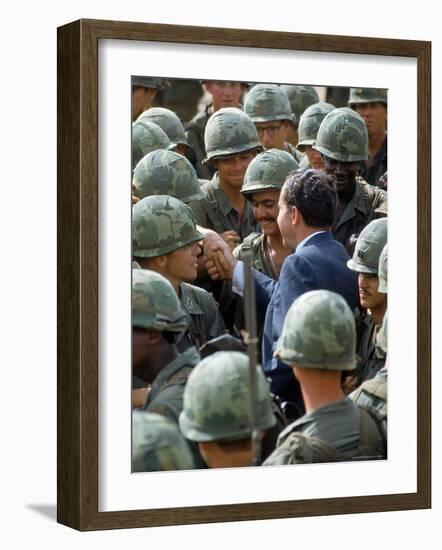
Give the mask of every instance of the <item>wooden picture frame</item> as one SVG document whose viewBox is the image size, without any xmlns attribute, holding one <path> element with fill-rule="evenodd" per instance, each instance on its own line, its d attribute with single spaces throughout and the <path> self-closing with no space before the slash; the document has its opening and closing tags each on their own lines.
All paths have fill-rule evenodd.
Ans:
<svg viewBox="0 0 442 550">
<path fill-rule="evenodd" d="M 58 522 L 80 530 L 89 530 L 264 519 L 426 508 L 431 507 L 431 382 L 430 361 L 431 339 L 431 263 L 431 118 L 431 46 L 430 42 L 323 35 L 92 20 L 79 20 L 58 29 L 58 382 L 58 453 L 57 464 L 58 486 Z M 98 279 L 98 123 L 98 43 L 100 39 L 147 41 L 276 49 L 342 53 L 410 57 L 417 60 L 418 88 L 417 92 L 418 192 L 416 197 L 418 230 L 417 263 L 418 276 L 417 335 L 418 374 L 417 379 L 417 489 L 416 493 L 317 499 L 109 512 L 98 511 Z"/>
</svg>

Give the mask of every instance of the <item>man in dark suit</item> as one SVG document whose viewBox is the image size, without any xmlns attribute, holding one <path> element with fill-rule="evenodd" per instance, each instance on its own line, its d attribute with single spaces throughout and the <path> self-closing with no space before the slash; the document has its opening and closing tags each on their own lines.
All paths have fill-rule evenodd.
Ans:
<svg viewBox="0 0 442 550">
<path fill-rule="evenodd" d="M 281 333 L 284 319 L 289 308 L 296 298 L 307 291 L 321 289 L 330 290 L 342 295 L 353 311 L 357 303 L 357 279 L 347 266 L 349 256 L 342 244 L 334 240 L 330 232 L 334 219 L 337 199 L 336 192 L 329 178 L 323 171 L 310 169 L 296 172 L 286 180 L 280 195 L 278 221 L 284 244 L 294 249 L 294 253 L 289 255 L 284 261 L 279 280 L 275 281 L 254 269 L 257 303 L 259 308 L 267 308 L 265 320 L 262 354 L 264 371 L 271 381 L 272 392 L 280 397 L 282 401 L 289 401 L 295 404 L 290 416 L 296 418 L 304 414 L 304 405 L 299 386 L 291 371 L 273 356 L 276 343 Z M 241 293 L 243 287 L 243 265 L 231 258 L 225 250 L 226 261 L 232 273 L 232 287 Z"/>
</svg>

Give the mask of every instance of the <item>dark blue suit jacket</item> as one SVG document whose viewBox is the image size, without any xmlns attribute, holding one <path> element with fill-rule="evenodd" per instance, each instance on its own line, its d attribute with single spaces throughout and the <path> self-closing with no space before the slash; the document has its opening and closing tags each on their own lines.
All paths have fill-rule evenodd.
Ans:
<svg viewBox="0 0 442 550">
<path fill-rule="evenodd" d="M 357 274 L 346 266 L 349 256 L 344 247 L 340 242 L 334 240 L 330 232 L 324 232 L 313 236 L 303 245 L 285 259 L 278 282 L 255 270 L 254 271 L 258 307 L 267 307 L 264 330 L 262 354 L 263 368 L 267 376 L 271 378 L 273 392 L 288 400 L 293 400 L 293 396 L 289 394 L 293 389 L 285 392 L 286 380 L 294 380 L 291 370 L 285 365 L 276 360 L 273 356 L 277 341 L 281 334 L 284 319 L 289 308 L 297 297 L 308 291 L 319 289 L 325 289 L 333 291 L 343 296 L 353 311 L 357 304 Z M 287 371 L 281 376 L 277 376 L 279 370 Z"/>
</svg>

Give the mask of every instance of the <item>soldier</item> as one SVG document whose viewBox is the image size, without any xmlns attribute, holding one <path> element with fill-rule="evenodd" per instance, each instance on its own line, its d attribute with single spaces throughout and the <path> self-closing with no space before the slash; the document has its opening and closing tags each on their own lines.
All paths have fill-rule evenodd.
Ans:
<svg viewBox="0 0 442 550">
<path fill-rule="evenodd" d="M 134 259 L 143 269 L 150 269 L 163 275 L 170 281 L 191 321 L 190 327 L 178 347 L 180 352 L 193 345 L 198 348 L 207 341 L 224 333 L 225 328 L 216 303 L 212 296 L 206 291 L 189 283 L 197 278 L 197 258 L 200 253 L 198 242 L 205 238 L 196 228 L 194 217 L 190 208 L 182 202 L 170 196 L 159 195 L 144 198 L 133 206 L 132 237 L 132 248 Z"/>
<path fill-rule="evenodd" d="M 293 124 L 295 120 L 289 101 L 286 95 L 278 85 L 272 84 L 257 84 L 250 91 L 245 99 L 244 108 L 244 112 L 248 115 L 255 125 L 261 142 L 265 149 L 269 149 L 274 148 L 289 152 L 299 162 L 302 156 L 287 140 L 288 130 Z"/>
<path fill-rule="evenodd" d="M 291 367 L 300 384 L 306 408 L 306 414 L 288 426 L 279 436 L 277 447 L 263 465 L 289 464 L 343 460 L 354 458 L 385 458 L 385 442 L 377 420 L 368 410 L 358 406 L 343 393 L 341 386 L 341 372 L 355 368 L 355 344 L 356 334 L 353 313 L 342 296 L 328 290 L 315 290 L 304 294 L 292 304 L 285 319 L 282 334 L 275 352 L 278 358 Z"/>
<path fill-rule="evenodd" d="M 248 116 L 237 108 L 224 108 L 217 110 L 210 118 L 205 129 L 205 142 L 207 155 L 203 161 L 210 163 L 216 168 L 216 172 L 211 181 L 203 187 L 206 197 L 197 204 L 190 204 L 199 225 L 214 230 L 223 237 L 232 249 L 252 232 L 257 230 L 257 225 L 252 213 L 251 206 L 241 193 L 241 189 L 246 169 L 256 153 L 262 150 L 258 135 L 253 123 Z"/>
<path fill-rule="evenodd" d="M 295 118 L 294 122 L 291 126 L 288 133 L 287 140 L 295 147 L 298 143 L 298 124 L 301 116 L 308 107 L 313 104 L 319 102 L 319 97 L 317 92 L 314 87 L 306 85 L 280 85 L 281 88 L 287 96 L 290 102 L 291 108 Z"/>
<path fill-rule="evenodd" d="M 198 104 L 204 93 L 202 85 L 200 81 L 196 79 L 186 80 L 188 79 L 168 79 L 168 85 L 165 89 L 158 92 L 154 99 L 153 107 L 166 107 L 174 111 L 183 122 L 189 121 L 194 115 L 197 110 Z"/>
<path fill-rule="evenodd" d="M 358 176 L 360 161 L 368 159 L 368 136 L 366 127 L 362 117 L 352 110 L 344 107 L 333 110 L 324 118 L 318 131 L 317 138 L 313 147 L 320 152 L 325 166 L 326 173 L 330 175 L 336 187 L 338 198 L 338 206 L 332 230 L 334 238 L 344 244 L 348 252 L 352 255 L 355 242 L 362 229 L 373 219 L 387 215 L 387 196 L 385 192 L 369 184 Z"/>
<path fill-rule="evenodd" d="M 342 244 L 333 239 L 330 230 L 334 217 L 337 198 L 329 177 L 323 171 L 310 169 L 303 171 L 298 171 L 285 180 L 279 199 L 278 225 L 285 245 L 295 251 L 285 258 L 278 282 L 262 273 L 252 270 L 256 286 L 256 296 L 259 309 L 265 311 L 265 319 L 262 352 L 264 371 L 271 381 L 272 393 L 278 396 L 284 401 L 292 401 L 293 416 L 298 417 L 304 413 L 304 407 L 299 387 L 288 368 L 277 360 L 274 354 L 276 344 L 280 336 L 284 319 L 289 308 L 296 298 L 307 291 L 320 288 L 332 290 L 344 296 L 353 310 L 357 305 L 357 283 L 355 274 L 347 268 L 347 262 L 350 258 Z M 244 287 L 243 263 L 235 259 L 226 245 L 222 242 L 225 260 L 232 279 L 232 289 L 241 294 Z M 213 278 L 218 278 L 218 270 L 208 263 L 208 272 Z"/>
<path fill-rule="evenodd" d="M 360 405 L 371 407 L 375 409 L 386 419 L 387 417 L 387 389 L 388 357 L 387 353 L 388 349 L 388 311 L 386 311 L 380 328 L 376 337 L 376 353 L 380 356 L 385 358 L 385 365 L 377 372 L 375 377 L 366 381 L 350 395 L 354 402 Z M 388 246 L 386 243 L 380 257 L 378 274 L 379 280 L 378 292 L 387 294 L 387 266 Z"/>
<path fill-rule="evenodd" d="M 196 466 L 188 444 L 182 435 L 177 425 L 166 417 L 153 413 L 135 410 L 132 415 L 132 472 L 183 470 L 195 469 Z"/>
<path fill-rule="evenodd" d="M 132 120 L 134 120 L 144 111 L 150 108 L 157 92 L 159 90 L 165 86 L 165 80 L 156 77 L 132 76 Z"/>
<path fill-rule="evenodd" d="M 357 327 L 358 336 L 357 341 L 357 351 L 360 361 L 355 373 L 357 378 L 355 382 L 358 386 L 365 380 L 373 378 L 378 371 L 384 366 L 385 357 L 379 357 L 375 347 L 377 334 L 379 330 L 385 313 L 387 309 L 387 295 L 378 291 L 379 282 L 378 273 L 380 255 L 387 241 L 387 217 L 379 220 L 374 220 L 363 229 L 357 241 L 353 258 L 349 260 L 347 264 L 350 269 L 358 274 L 359 297 L 361 305 L 365 311 L 358 320 Z"/>
<path fill-rule="evenodd" d="M 253 464 L 253 454 L 251 440 L 251 404 L 249 361 L 247 355 L 239 352 L 217 352 L 199 363 L 190 377 L 186 386 L 184 396 L 184 407 L 179 419 L 180 428 L 186 438 L 197 443 L 202 456 L 209 468 L 236 467 L 249 466 Z M 272 409 L 272 404 L 268 384 L 260 368 L 256 367 L 257 385 L 257 427 L 262 435 L 277 424 Z"/>
<path fill-rule="evenodd" d="M 298 142 L 296 149 L 302 153 L 305 153 L 302 160 L 301 165 L 303 169 L 311 167 L 315 169 L 324 169 L 324 165 L 319 152 L 312 147 L 315 141 L 321 123 L 327 114 L 335 108 L 333 105 L 323 102 L 319 102 L 310 106 L 304 111 L 299 120 L 298 129 Z"/>
<path fill-rule="evenodd" d="M 236 258 L 242 260 L 244 251 L 252 249 L 254 258 L 253 264 L 254 268 L 277 281 L 284 259 L 294 251 L 290 248 L 284 245 L 277 221 L 279 209 L 278 204 L 281 189 L 288 175 L 298 169 L 298 165 L 293 156 L 286 152 L 278 149 L 271 149 L 261 153 L 254 158 L 247 168 L 241 193 L 251 202 L 254 216 L 260 226 L 262 233 L 253 233 L 246 238 L 243 243 L 234 249 L 233 253 Z"/>
<path fill-rule="evenodd" d="M 138 118 L 137 121 L 149 121 L 158 125 L 168 136 L 171 142 L 175 144 L 174 151 L 182 155 L 186 154 L 186 150 L 189 145 L 182 122 L 174 112 L 166 108 L 160 107 L 153 107 L 143 112 Z"/>
<path fill-rule="evenodd" d="M 133 175 L 134 195 L 139 199 L 150 196 L 159 195 L 169 195 L 178 199 L 187 204 L 193 201 L 200 201 L 204 196 L 199 184 L 195 170 L 187 159 L 183 156 L 170 150 L 158 149 L 147 154 L 139 161 L 135 168 Z"/>
<path fill-rule="evenodd" d="M 159 126 L 152 122 L 146 121 L 136 121 L 132 126 L 132 169 L 134 169 L 137 163 L 147 154 L 157 149 L 173 149 L 176 145 L 170 141 L 167 135 Z"/>
<path fill-rule="evenodd" d="M 187 138 L 194 154 L 189 154 L 189 159 L 195 167 L 199 178 L 206 179 L 211 179 L 215 172 L 215 167 L 209 164 L 202 163 L 206 156 L 205 135 L 205 131 L 207 123 L 212 114 L 222 108 L 229 107 L 240 107 L 240 100 L 243 93 L 246 88 L 246 84 L 241 82 L 221 81 L 213 81 L 205 80 L 203 84 L 205 91 L 210 95 L 211 100 L 206 106 L 203 112 L 196 114 L 189 123 L 186 128 Z"/>
<path fill-rule="evenodd" d="M 356 111 L 364 119 L 368 133 L 368 147 L 369 159 L 362 164 L 361 176 L 369 183 L 373 185 L 377 185 L 380 178 L 387 170 L 387 134 L 386 130 L 387 118 L 387 89 L 359 88 L 351 88 L 348 105 Z"/>
</svg>

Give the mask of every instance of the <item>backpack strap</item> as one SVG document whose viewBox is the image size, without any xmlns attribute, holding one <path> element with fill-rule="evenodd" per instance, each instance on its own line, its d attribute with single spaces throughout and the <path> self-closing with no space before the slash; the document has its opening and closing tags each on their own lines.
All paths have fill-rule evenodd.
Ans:
<svg viewBox="0 0 442 550">
<path fill-rule="evenodd" d="M 323 462 L 333 462 L 341 460 L 341 455 L 336 450 L 329 446 L 319 438 L 308 436 L 300 432 L 292 432 L 284 441 L 266 460 L 263 465 L 305 464 Z"/>
<path fill-rule="evenodd" d="M 218 214 L 219 209 L 218 207 L 218 203 L 215 196 L 213 187 L 210 181 L 204 186 L 204 190 L 206 193 L 206 197 L 201 200 L 201 204 L 215 231 L 219 234 L 234 228 L 225 228 L 220 220 L 220 216 Z"/>
</svg>

